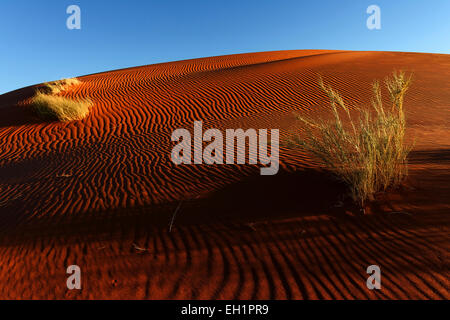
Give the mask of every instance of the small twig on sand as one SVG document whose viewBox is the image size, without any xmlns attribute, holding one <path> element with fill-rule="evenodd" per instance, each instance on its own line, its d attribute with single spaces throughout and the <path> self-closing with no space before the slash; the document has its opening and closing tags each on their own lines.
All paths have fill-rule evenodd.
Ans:
<svg viewBox="0 0 450 320">
<path fill-rule="evenodd" d="M 135 250 L 136 249 L 138 251 L 145 251 L 149 250 L 147 248 L 143 248 L 138 246 L 134 243 L 132 244 Z"/>
<path fill-rule="evenodd" d="M 174 221 L 177 213 L 180 208 L 182 203 L 184 202 L 182 201 L 181 200 L 173 214 L 169 228 L 169 232 L 171 232 Z"/>
<path fill-rule="evenodd" d="M 63 174 L 59 174 L 55 177 L 60 178 L 67 178 L 72 176 L 72 174 L 71 174 L 61 173 Z"/>
<path fill-rule="evenodd" d="M 246 224 L 248 227 L 254 231 L 258 231 L 257 230 L 255 226 L 255 222 L 253 222 Z"/>
<path fill-rule="evenodd" d="M 245 224 L 244 225 L 248 227 L 252 230 L 254 231 L 258 231 L 256 227 L 258 226 L 256 225 L 266 225 L 269 223 L 266 221 L 257 221 L 253 222 L 249 222 Z"/>
</svg>

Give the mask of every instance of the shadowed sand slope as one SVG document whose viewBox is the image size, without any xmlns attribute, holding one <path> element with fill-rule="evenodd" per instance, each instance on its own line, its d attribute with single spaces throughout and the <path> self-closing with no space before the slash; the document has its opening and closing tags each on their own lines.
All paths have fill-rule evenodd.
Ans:
<svg viewBox="0 0 450 320">
<path fill-rule="evenodd" d="M 33 86 L 0 95 L 0 298 L 264 298 L 292 299 L 345 298 L 449 298 L 449 274 L 450 160 L 450 56 L 435 54 L 301 50 L 230 55 L 145 66 L 78 77 L 84 83 L 64 95 L 75 98 L 89 97 L 94 104 L 87 119 L 70 123 L 42 122 L 28 110 L 27 103 L 33 92 Z M 414 82 L 406 97 L 408 137 L 416 142 L 411 157 L 409 186 L 392 194 L 380 197 L 374 215 L 360 216 L 356 209 L 336 206 L 344 188 L 318 169 L 315 161 L 301 151 L 280 149 L 281 170 L 275 177 L 261 177 L 257 165 L 205 165 L 175 166 L 170 159 L 172 130 L 192 127 L 194 121 L 202 119 L 204 128 L 279 128 L 282 140 L 295 126 L 293 111 L 321 116 L 327 114 L 329 106 L 317 83 L 318 75 L 343 94 L 349 104 L 366 105 L 370 103 L 372 80 L 383 78 L 395 69 L 414 72 Z M 83 270 L 83 290 L 70 292 L 66 288 L 66 266 L 78 264 Z M 373 292 L 366 288 L 366 267 L 372 264 L 381 265 L 383 290 Z M 171 233 L 167 228 L 176 209 L 177 214 Z"/>
</svg>

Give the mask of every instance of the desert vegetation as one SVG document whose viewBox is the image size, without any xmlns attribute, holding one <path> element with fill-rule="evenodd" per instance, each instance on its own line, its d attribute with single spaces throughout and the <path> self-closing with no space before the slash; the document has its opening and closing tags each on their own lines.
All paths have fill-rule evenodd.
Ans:
<svg viewBox="0 0 450 320">
<path fill-rule="evenodd" d="M 371 107 L 365 108 L 355 107 L 356 113 L 352 112 L 339 93 L 319 79 L 319 84 L 330 100 L 332 116 L 332 120 L 318 119 L 297 115 L 297 118 L 306 132 L 306 135 L 295 134 L 290 138 L 289 145 L 303 148 L 309 152 L 337 177 L 348 185 L 352 199 L 362 206 L 368 200 L 372 200 L 376 193 L 399 185 L 407 174 L 407 156 L 412 147 L 405 144 L 405 133 L 406 125 L 404 107 L 404 96 L 412 81 L 412 76 L 400 71 L 394 73 L 384 81 L 390 98 L 391 105 L 385 107 L 383 104 L 380 84 L 377 80 L 372 84 L 373 92 Z"/>
<path fill-rule="evenodd" d="M 37 90 L 31 101 L 34 110 L 39 116 L 45 119 L 52 119 L 62 121 L 67 121 L 80 120 L 86 117 L 92 104 L 91 100 L 87 98 L 85 99 L 72 99 L 59 95 L 61 93 L 74 86 L 81 84 L 81 81 L 76 78 L 66 79 L 45 83 L 43 87 Z"/>
</svg>

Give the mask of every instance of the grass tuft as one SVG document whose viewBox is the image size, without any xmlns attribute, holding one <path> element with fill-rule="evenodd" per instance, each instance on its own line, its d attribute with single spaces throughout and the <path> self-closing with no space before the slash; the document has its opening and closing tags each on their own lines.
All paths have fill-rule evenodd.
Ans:
<svg viewBox="0 0 450 320">
<path fill-rule="evenodd" d="M 81 81 L 75 78 L 67 79 L 46 83 L 45 83 L 43 88 L 36 91 L 36 93 L 31 100 L 32 105 L 36 113 L 44 119 L 50 119 L 62 121 L 67 121 L 80 120 L 84 118 L 88 115 L 92 102 L 90 99 L 79 99 L 75 100 L 57 95 L 60 93 L 69 89 L 70 87 L 81 84 Z"/>
<path fill-rule="evenodd" d="M 352 116 L 341 95 L 336 91 L 319 79 L 319 84 L 330 100 L 332 115 L 332 120 L 314 119 L 296 115 L 306 131 L 306 137 L 295 134 L 289 141 L 290 146 L 303 148 L 312 154 L 328 169 L 349 186 L 351 198 L 362 206 L 368 200 L 372 200 L 376 193 L 399 185 L 407 174 L 407 157 L 412 147 L 405 145 L 405 136 L 406 124 L 403 106 L 404 96 L 412 81 L 412 76 L 400 71 L 385 79 L 385 84 L 390 96 L 391 106 L 387 108 L 383 106 L 381 90 L 379 82 L 374 82 L 372 87 L 374 96 L 370 108 L 357 108 L 357 117 Z"/>
<path fill-rule="evenodd" d="M 79 85 L 82 83 L 79 79 L 75 78 L 72 78 L 68 79 L 64 79 L 51 82 L 44 83 L 44 89 L 46 93 L 53 94 L 58 94 L 68 89 L 73 86 Z"/>
</svg>

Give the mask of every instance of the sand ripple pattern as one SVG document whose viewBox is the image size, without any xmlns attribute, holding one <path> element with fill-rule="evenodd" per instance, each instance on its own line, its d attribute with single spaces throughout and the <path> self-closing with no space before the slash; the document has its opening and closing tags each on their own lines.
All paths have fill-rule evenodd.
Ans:
<svg viewBox="0 0 450 320">
<path fill-rule="evenodd" d="M 226 207 L 230 201 L 215 202 L 216 197 L 230 197 L 253 217 L 269 213 L 263 206 L 251 207 L 255 203 L 239 196 L 251 188 L 261 186 L 260 181 L 236 193 L 235 186 L 258 177 L 258 166 L 210 165 L 175 166 L 170 160 L 171 134 L 175 128 L 192 128 L 194 120 L 202 120 L 205 128 L 279 128 L 284 139 L 295 126 L 293 112 L 324 116 L 330 107 L 317 85 L 318 75 L 343 94 L 351 105 L 364 105 L 370 102 L 370 83 L 398 69 L 414 72 L 415 81 L 406 101 L 411 132 L 415 134 L 417 149 L 449 150 L 450 100 L 450 59 L 448 55 L 404 53 L 300 50 L 242 54 L 180 61 L 125 69 L 78 77 L 84 84 L 65 95 L 72 97 L 90 97 L 94 103 L 90 115 L 84 121 L 69 123 L 42 122 L 27 113 L 25 105 L 32 89 L 26 88 L 0 96 L 0 231 L 12 234 L 1 239 L 0 298 L 161 298 L 294 299 L 421 298 L 436 299 L 449 298 L 448 267 L 448 218 L 449 204 L 442 201 L 431 208 L 434 213 L 425 222 L 394 217 L 366 219 L 355 218 L 341 223 L 326 215 L 327 211 L 281 205 L 286 202 L 307 201 L 301 190 L 290 199 L 267 196 L 265 207 L 272 208 L 272 215 L 255 226 L 240 220 L 243 210 L 228 219 L 227 215 L 238 207 Z M 56 283 L 65 277 L 59 268 L 71 262 L 88 265 L 89 288 L 78 294 L 70 293 Z M 302 152 L 281 148 L 281 171 L 287 173 L 316 167 L 315 161 Z M 378 256 L 386 271 L 385 290 L 373 293 L 365 288 L 365 266 L 376 262 Z M 417 169 L 434 172 L 444 195 L 450 182 L 447 161 L 440 168 L 421 166 Z M 181 200 L 184 204 L 183 214 L 192 218 L 180 223 L 174 232 L 168 233 L 165 225 Z M 296 181 L 288 188 L 309 190 Z M 310 218 L 296 217 L 295 210 L 306 212 Z M 144 249 L 141 255 L 132 246 L 137 242 Z M 426 202 L 421 202 L 411 208 L 420 211 Z M 137 274 L 136 278 L 125 281 L 129 274 Z M 424 256 L 407 254 L 422 251 Z M 41 268 L 39 272 L 31 272 L 33 267 Z M 33 280 L 37 287 L 27 287 Z M 217 211 L 218 204 L 227 208 Z M 284 190 L 281 183 L 274 188 Z"/>
</svg>

